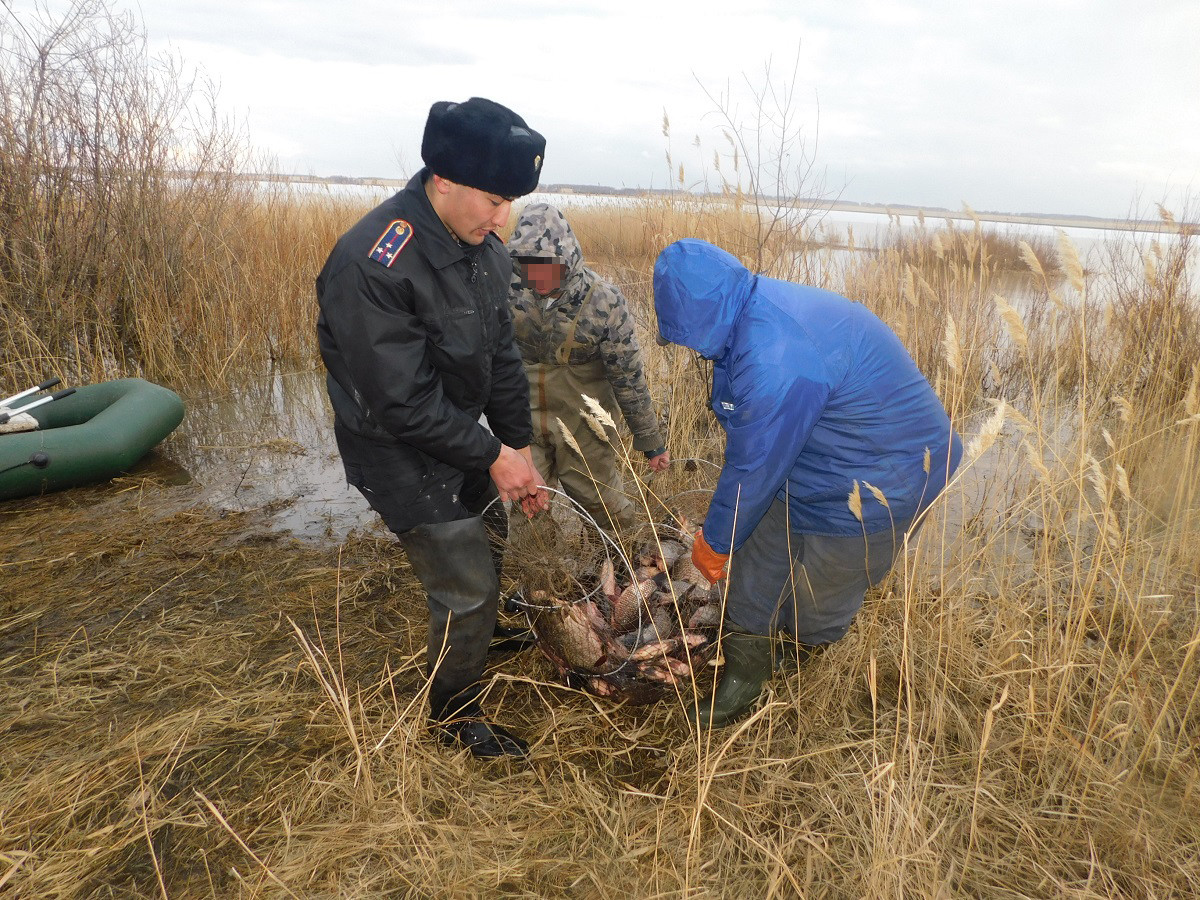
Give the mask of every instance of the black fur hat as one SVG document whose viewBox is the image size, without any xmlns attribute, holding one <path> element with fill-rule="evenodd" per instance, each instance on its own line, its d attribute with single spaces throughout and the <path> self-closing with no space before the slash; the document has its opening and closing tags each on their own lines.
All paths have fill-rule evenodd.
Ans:
<svg viewBox="0 0 1200 900">
<path fill-rule="evenodd" d="M 520 116 L 502 105 L 483 98 L 475 97 L 461 103 L 438 101 L 431 107 L 425 128 L 421 150 L 422 159 L 432 172 L 451 181 L 510 199 L 531 193 L 538 185 L 545 149 L 545 140 L 542 135 L 530 128 Z"/>
</svg>

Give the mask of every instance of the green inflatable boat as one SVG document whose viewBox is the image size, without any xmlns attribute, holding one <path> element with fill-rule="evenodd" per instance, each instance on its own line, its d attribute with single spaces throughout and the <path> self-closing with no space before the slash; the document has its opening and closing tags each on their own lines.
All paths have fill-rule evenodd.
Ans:
<svg viewBox="0 0 1200 900">
<path fill-rule="evenodd" d="M 164 387 L 135 377 L 81 386 L 27 411 L 39 423 L 36 430 L 0 434 L 0 501 L 107 480 L 127 470 L 180 424 L 184 415 L 184 404 L 177 394 Z"/>
</svg>

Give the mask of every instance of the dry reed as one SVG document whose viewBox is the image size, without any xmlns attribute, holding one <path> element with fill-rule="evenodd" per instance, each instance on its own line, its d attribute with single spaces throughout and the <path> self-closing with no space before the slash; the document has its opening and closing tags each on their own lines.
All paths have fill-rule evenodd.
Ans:
<svg viewBox="0 0 1200 900">
<path fill-rule="evenodd" d="M 974 451 L 888 582 L 871 595 L 850 636 L 801 671 L 778 678 L 756 716 L 728 732 L 694 733 L 676 700 L 637 710 L 614 708 L 562 685 L 535 654 L 500 660 L 491 671 L 489 707 L 537 741 L 530 768 L 487 767 L 444 753 L 423 730 L 423 598 L 396 548 L 386 537 L 356 536 L 334 549 L 297 543 L 251 518 L 206 509 L 186 490 L 140 480 L 7 505 L 0 527 L 4 556 L 2 659 L 6 681 L 0 877 L 17 896 L 678 896 L 1186 896 L 1200 887 L 1196 826 L 1198 624 L 1197 367 L 1180 396 L 1173 386 L 1081 406 L 1063 367 L 1030 363 L 1071 354 L 1009 304 L 956 305 L 955 330 L 991 338 L 972 349 L 982 363 L 1002 360 L 1017 391 L 984 421 L 970 366 L 930 356 Z M 706 372 L 685 349 L 653 347 L 645 289 L 629 287 L 675 457 L 719 458 L 719 435 L 706 408 Z M 1121 385 L 1120 367 L 1089 366 L 1089 396 L 1100 399 Z M 886 313 L 911 311 L 902 279 L 867 300 Z M 678 467 L 670 489 L 711 484 L 713 470 Z M 1064 305 L 1058 326 L 1072 334 L 1089 304 Z M 1105 346 L 1104 317 L 1096 313 L 1089 341 Z M 933 338 L 948 353 L 944 328 Z"/>
<path fill-rule="evenodd" d="M 905 340 L 974 450 L 886 582 L 873 591 L 849 636 L 800 670 L 779 675 L 753 717 L 726 732 L 696 733 L 677 701 L 620 709 L 562 685 L 534 653 L 494 661 L 486 705 L 535 742 L 530 766 L 482 765 L 442 749 L 424 732 L 424 599 L 395 543 L 378 532 L 357 533 L 337 546 L 303 543 L 273 531 L 263 517 L 209 508 L 197 490 L 138 477 L 0 508 L 0 723 L 0 885 L 14 897 L 796 897 L 1182 897 L 1200 894 L 1200 827 L 1194 814 L 1200 780 L 1200 344 L 1189 227 L 1129 259 L 1115 252 L 1103 269 L 1063 244 L 1056 262 L 1018 241 L 1016 254 L 1030 272 L 1014 280 L 977 221 L 971 229 L 932 231 L 823 258 L 821 279 L 877 311 Z M 53 195 L 4 194 L 25 216 L 4 219 L 4 380 L 15 386 L 51 371 L 96 375 L 137 370 L 212 384 L 283 361 L 312 364 L 310 280 L 335 237 L 362 210 L 333 198 L 245 191 L 237 182 L 202 175 L 191 187 L 159 180 L 124 219 L 89 195 L 52 209 Z M 656 348 L 648 276 L 655 254 L 673 237 L 704 236 L 779 276 L 829 250 L 771 230 L 734 195 L 717 202 L 679 198 L 569 211 L 589 259 L 619 280 L 632 304 L 674 457 L 719 460 L 722 438 L 707 407 L 708 366 L 680 347 Z M 712 486 L 712 466 L 688 464 L 641 484 L 639 496 Z M 114 256 L 62 242 L 66 227 L 82 222 L 106 229 Z M 0 147 L 7 185 L 30 187 L 53 169 L 22 170 L 12 143 Z M 40 231 L 27 229 L 31 210 L 54 211 Z M 253 443 L 214 428 L 213 445 Z"/>
</svg>

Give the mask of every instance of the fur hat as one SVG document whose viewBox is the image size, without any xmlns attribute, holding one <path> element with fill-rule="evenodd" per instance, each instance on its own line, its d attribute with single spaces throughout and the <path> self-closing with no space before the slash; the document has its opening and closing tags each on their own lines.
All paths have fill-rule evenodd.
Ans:
<svg viewBox="0 0 1200 900">
<path fill-rule="evenodd" d="M 528 127 L 522 118 L 504 106 L 484 98 L 474 97 L 462 103 L 438 101 L 431 107 L 425 128 L 421 150 L 422 159 L 432 172 L 454 182 L 511 199 L 534 192 L 538 184 L 545 148 L 545 140 L 542 135 Z"/>
</svg>

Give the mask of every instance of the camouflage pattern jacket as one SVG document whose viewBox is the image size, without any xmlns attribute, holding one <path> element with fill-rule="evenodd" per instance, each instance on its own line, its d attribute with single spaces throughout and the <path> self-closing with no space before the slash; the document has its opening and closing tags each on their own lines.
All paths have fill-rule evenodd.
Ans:
<svg viewBox="0 0 1200 900">
<path fill-rule="evenodd" d="M 517 266 L 509 297 L 515 337 L 529 377 L 535 439 L 557 442 L 556 417 L 573 432 L 582 425 L 579 411 L 583 404 L 580 393 L 596 398 L 616 420 L 618 407 L 634 437 L 634 448 L 647 453 L 664 447 L 644 372 L 642 356 L 626 301 L 620 290 L 584 266 L 582 248 L 561 211 L 543 202 L 525 207 L 507 244 L 511 257 L 535 257 L 566 264 L 562 290 L 546 298 L 525 287 Z"/>
</svg>

